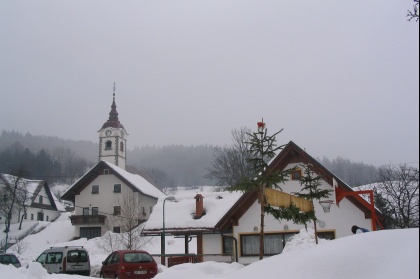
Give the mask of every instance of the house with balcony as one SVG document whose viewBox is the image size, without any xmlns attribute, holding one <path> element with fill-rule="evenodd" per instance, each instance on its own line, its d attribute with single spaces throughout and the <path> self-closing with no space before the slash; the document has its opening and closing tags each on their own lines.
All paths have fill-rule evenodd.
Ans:
<svg viewBox="0 0 420 279">
<path fill-rule="evenodd" d="M 223 192 L 221 193 L 206 193 L 195 195 L 183 195 L 160 199 L 154 211 L 147 222 L 143 231 L 144 235 L 173 235 L 180 238 L 185 238 L 185 250 L 178 253 L 189 254 L 189 239 L 193 237 L 197 238 L 196 261 L 218 261 L 227 262 L 234 261 L 243 264 L 249 264 L 259 260 L 260 210 L 259 192 Z M 354 224 L 372 230 L 380 229 L 383 218 L 380 212 L 374 207 L 372 199 L 364 193 L 360 195 L 338 177 L 328 170 L 302 149 L 293 142 L 289 142 L 285 147 L 269 164 L 270 171 L 277 170 L 293 169 L 287 182 L 281 185 L 282 191 L 266 191 L 266 197 L 268 201 L 282 200 L 284 196 L 290 202 L 296 198 L 293 194 L 301 190 L 300 179 L 304 172 L 303 166 L 310 165 L 311 171 L 322 177 L 320 188 L 332 191 L 328 199 L 314 202 L 313 205 L 318 221 L 308 223 L 308 228 L 314 229 L 317 233 L 318 237 L 331 240 L 352 235 L 351 228 Z M 295 224 L 291 221 L 275 219 L 272 215 L 265 214 L 264 239 L 265 256 L 270 256 L 282 253 L 285 244 L 305 226 L 299 224 Z M 169 264 L 173 260 L 169 254 L 162 263 Z M 176 259 L 177 263 L 191 257 Z"/>
<path fill-rule="evenodd" d="M 160 197 L 165 196 L 162 192 L 140 175 L 130 173 L 119 167 L 106 161 L 100 161 L 62 195 L 62 199 L 73 202 L 75 209 L 73 215 L 70 217 L 72 225 L 75 226 L 78 237 L 88 239 L 101 236 L 108 231 L 112 231 L 116 233 L 121 233 L 133 228 L 147 220 L 152 212 L 154 206 Z"/>
</svg>

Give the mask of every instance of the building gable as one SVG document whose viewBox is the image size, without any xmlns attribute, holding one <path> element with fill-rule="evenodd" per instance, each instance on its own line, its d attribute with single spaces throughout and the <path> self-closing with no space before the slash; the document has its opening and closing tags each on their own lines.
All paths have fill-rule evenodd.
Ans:
<svg viewBox="0 0 420 279">
<path fill-rule="evenodd" d="M 294 142 L 290 141 L 280 153 L 273 159 L 269 165 L 270 169 L 269 172 L 276 170 L 284 170 L 289 164 L 310 164 L 314 169 L 312 170 L 319 175 L 330 185 L 332 191 L 336 187 L 345 192 L 353 192 L 352 188 L 336 176 L 298 146 Z M 225 230 L 231 226 L 236 224 L 237 220 L 247 211 L 258 198 L 258 193 L 257 191 L 244 194 L 235 206 L 231 208 L 217 225 L 219 230 Z M 353 196 L 345 197 L 358 208 L 364 212 L 366 220 L 367 219 L 371 218 L 371 212 L 369 206 Z M 379 219 L 383 219 L 382 215 L 379 211 L 375 211 Z"/>
</svg>

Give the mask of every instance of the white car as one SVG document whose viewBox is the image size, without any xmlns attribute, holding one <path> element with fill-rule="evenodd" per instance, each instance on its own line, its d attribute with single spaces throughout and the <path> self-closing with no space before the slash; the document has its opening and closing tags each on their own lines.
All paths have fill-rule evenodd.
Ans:
<svg viewBox="0 0 420 279">
<path fill-rule="evenodd" d="M 87 250 L 81 246 L 67 246 L 63 247 L 52 247 L 46 250 L 37 257 L 36 262 L 38 262 L 46 269 L 48 273 L 57 273 L 74 274 L 90 276 L 90 270 L 91 272 L 89 255 Z"/>
</svg>

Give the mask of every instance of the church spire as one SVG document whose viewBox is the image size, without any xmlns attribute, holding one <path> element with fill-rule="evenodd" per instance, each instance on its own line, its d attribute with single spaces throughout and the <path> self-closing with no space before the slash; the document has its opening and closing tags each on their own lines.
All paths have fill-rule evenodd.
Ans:
<svg viewBox="0 0 420 279">
<path fill-rule="evenodd" d="M 122 124 L 120 122 L 118 118 L 117 105 L 116 107 L 115 97 L 116 85 L 114 81 L 113 92 L 113 101 L 111 106 L 111 110 L 109 114 L 109 118 L 107 122 L 102 126 L 102 129 L 109 127 L 118 128 L 124 128 Z"/>
</svg>

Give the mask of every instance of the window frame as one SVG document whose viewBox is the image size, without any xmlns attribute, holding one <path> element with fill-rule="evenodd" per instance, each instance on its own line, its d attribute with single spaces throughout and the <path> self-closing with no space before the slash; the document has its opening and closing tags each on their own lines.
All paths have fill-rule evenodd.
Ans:
<svg viewBox="0 0 420 279">
<path fill-rule="evenodd" d="M 121 206 L 114 206 L 114 210 L 113 215 L 116 216 L 120 216 L 121 214 Z"/>
<path fill-rule="evenodd" d="M 291 176 L 291 180 L 293 181 L 297 181 L 301 180 L 302 176 L 302 170 L 300 169 L 296 169 L 292 171 Z"/>
<path fill-rule="evenodd" d="M 94 216 L 98 216 L 99 214 L 99 207 L 92 207 L 91 211 L 91 215 Z"/>
<path fill-rule="evenodd" d="M 112 150 L 112 141 L 111 140 L 107 140 L 105 143 L 105 150 Z"/>
<path fill-rule="evenodd" d="M 118 184 L 114 184 L 113 193 L 121 193 L 122 189 L 122 186 L 119 182 Z M 119 192 L 118 190 L 119 187 Z"/>
<path fill-rule="evenodd" d="M 280 240 L 282 244 L 280 253 L 267 253 L 268 249 L 266 249 L 268 244 L 270 244 L 265 241 L 267 239 L 264 239 L 264 256 L 271 256 L 281 254 L 288 240 L 291 237 L 298 234 L 300 232 L 298 231 L 287 231 L 289 232 L 267 233 L 263 236 L 281 236 Z M 246 248 L 244 242 L 245 238 L 250 237 L 255 237 L 256 239 L 255 245 L 256 245 L 258 249 L 257 249 L 259 252 L 259 236 L 261 236 L 257 233 L 251 233 L 247 234 L 242 234 L 239 236 L 240 246 L 241 247 L 240 251 L 240 255 L 243 257 L 255 257 L 260 255 L 257 253 L 246 253 L 244 248 Z"/>
<path fill-rule="evenodd" d="M 91 190 L 91 194 L 99 194 L 99 185 L 92 185 Z"/>
</svg>

